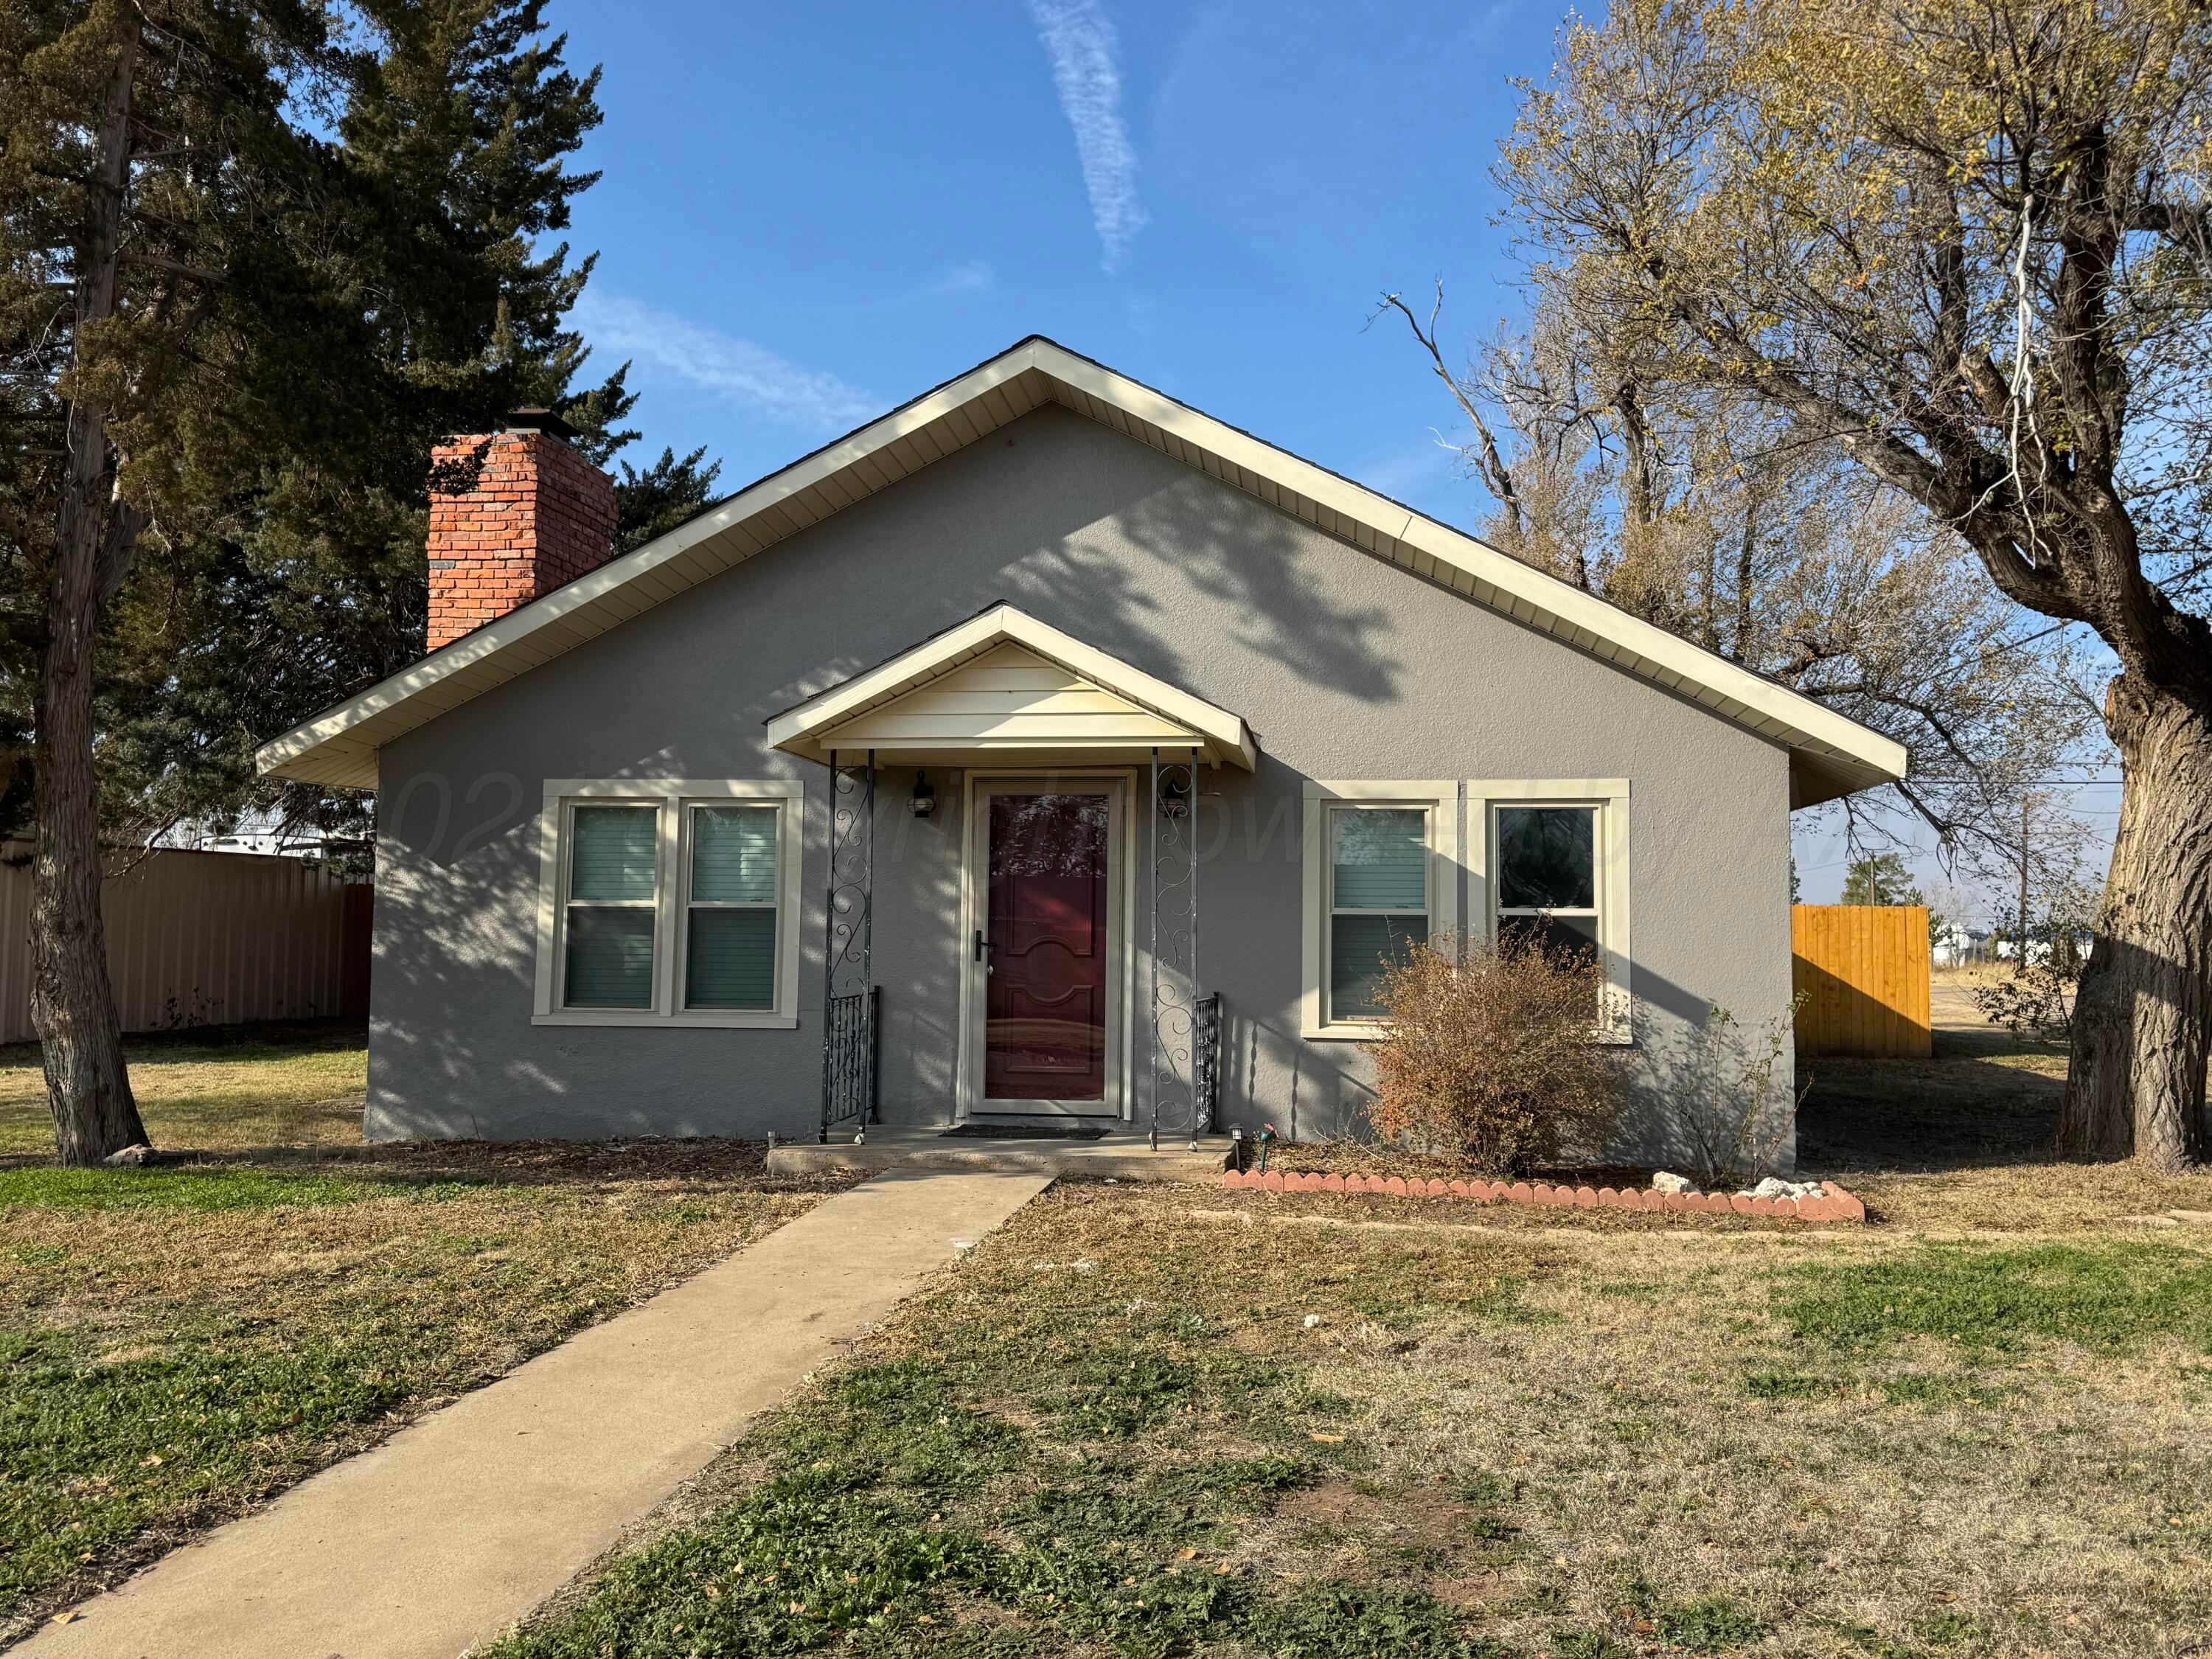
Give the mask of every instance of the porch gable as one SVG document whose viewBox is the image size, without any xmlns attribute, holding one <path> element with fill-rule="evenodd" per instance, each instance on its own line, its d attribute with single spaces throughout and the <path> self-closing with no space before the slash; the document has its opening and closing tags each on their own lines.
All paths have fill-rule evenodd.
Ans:
<svg viewBox="0 0 2212 1659">
<path fill-rule="evenodd" d="M 1135 761 L 1157 750 L 1193 751 L 1210 763 L 1255 767 L 1257 746 L 1243 719 L 1003 604 L 769 720 L 770 744 L 811 760 L 872 750 L 889 763 L 959 766 L 1032 757 L 1086 761 Z"/>
</svg>

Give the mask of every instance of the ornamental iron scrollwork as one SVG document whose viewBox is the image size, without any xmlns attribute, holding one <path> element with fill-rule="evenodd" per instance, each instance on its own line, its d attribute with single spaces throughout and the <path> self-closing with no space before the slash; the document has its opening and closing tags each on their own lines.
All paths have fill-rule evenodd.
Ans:
<svg viewBox="0 0 2212 1659">
<path fill-rule="evenodd" d="M 1200 998 L 1195 1006 L 1193 1065 L 1198 1120 L 1210 1133 L 1218 1121 L 1220 1091 L 1221 1049 L 1223 1036 L 1221 996 L 1217 992 Z"/>
<path fill-rule="evenodd" d="M 872 976 L 875 757 L 871 750 L 863 765 L 841 764 L 834 750 L 830 756 L 829 848 L 824 945 L 824 1024 L 821 1142 L 827 1144 L 835 1126 L 858 1119 L 861 1139 L 877 1102 L 878 997 Z"/>
</svg>

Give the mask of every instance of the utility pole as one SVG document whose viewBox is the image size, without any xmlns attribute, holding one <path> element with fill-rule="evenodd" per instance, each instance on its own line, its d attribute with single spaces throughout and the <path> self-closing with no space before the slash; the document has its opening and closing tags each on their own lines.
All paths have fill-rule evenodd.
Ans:
<svg viewBox="0 0 2212 1659">
<path fill-rule="evenodd" d="M 2021 807 L 2020 860 L 2020 887 L 2018 920 L 2015 941 L 2015 975 L 2024 975 L 2027 965 L 2029 904 L 2030 901 L 2029 826 L 2030 797 L 2024 790 Z"/>
</svg>

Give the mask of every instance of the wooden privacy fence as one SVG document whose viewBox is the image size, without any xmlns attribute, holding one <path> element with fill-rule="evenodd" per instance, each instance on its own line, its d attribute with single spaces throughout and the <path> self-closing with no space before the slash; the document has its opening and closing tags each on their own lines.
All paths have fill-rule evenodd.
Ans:
<svg viewBox="0 0 2212 1659">
<path fill-rule="evenodd" d="M 103 899 L 111 976 L 124 1028 L 131 1032 L 312 1018 L 365 1018 L 368 1007 L 371 889 L 293 858 L 162 848 L 104 884 Z M 0 866 L 0 1042 L 33 1037 L 29 1015 L 29 869 L 13 860 Z"/>
<path fill-rule="evenodd" d="M 1800 1054 L 1923 1057 L 1931 1054 L 1929 912 L 1917 906 L 1792 906 L 1793 981 L 1804 999 L 1796 1018 L 1796 1048 Z"/>
</svg>

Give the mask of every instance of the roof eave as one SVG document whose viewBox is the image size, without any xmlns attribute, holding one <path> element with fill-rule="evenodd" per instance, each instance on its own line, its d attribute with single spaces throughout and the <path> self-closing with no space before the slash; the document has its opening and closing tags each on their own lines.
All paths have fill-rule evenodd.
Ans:
<svg viewBox="0 0 2212 1659">
<path fill-rule="evenodd" d="M 1906 751 L 1891 739 L 1387 497 L 1201 413 L 1040 336 L 1036 336 L 734 495 L 708 513 L 472 634 L 263 746 L 256 760 L 264 774 L 356 787 L 373 787 L 380 744 L 803 529 L 884 483 L 854 489 L 842 477 L 908 476 L 884 464 L 884 451 L 955 448 L 1052 400 L 1188 460 L 1194 450 L 1209 474 L 1272 501 L 1372 553 L 1380 544 L 1411 550 L 1400 565 L 1666 688 L 1808 756 L 1804 805 L 1905 776 Z"/>
</svg>

